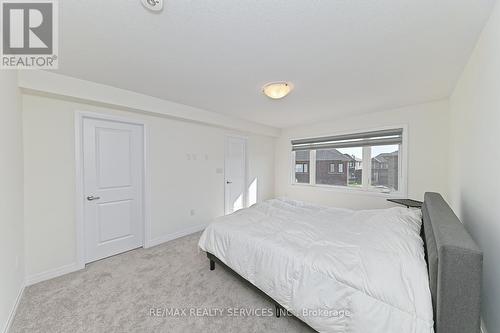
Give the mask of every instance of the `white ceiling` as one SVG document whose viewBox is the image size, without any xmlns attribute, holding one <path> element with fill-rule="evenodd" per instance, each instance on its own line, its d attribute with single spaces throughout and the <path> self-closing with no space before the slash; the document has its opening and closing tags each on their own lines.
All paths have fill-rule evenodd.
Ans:
<svg viewBox="0 0 500 333">
<path fill-rule="evenodd" d="M 146 11 L 138 0 L 61 0 L 60 73 L 146 94 L 157 97 L 278 127 L 285 127 L 329 118 L 434 100 L 449 96 L 490 13 L 494 0 L 194 0 L 165 0 L 165 9 L 159 14 Z M 296 88 L 285 100 L 273 101 L 263 96 L 259 90 L 265 82 L 289 79 Z"/>
</svg>

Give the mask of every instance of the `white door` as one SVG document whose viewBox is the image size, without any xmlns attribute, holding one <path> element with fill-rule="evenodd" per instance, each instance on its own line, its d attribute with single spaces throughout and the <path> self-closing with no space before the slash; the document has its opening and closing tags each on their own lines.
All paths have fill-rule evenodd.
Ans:
<svg viewBox="0 0 500 333">
<path fill-rule="evenodd" d="M 237 210 L 246 207 L 246 140 L 241 138 L 227 137 L 225 147 L 225 213 L 230 214 Z"/>
<path fill-rule="evenodd" d="M 143 126 L 139 125 L 100 119 L 83 118 L 83 166 L 84 188 L 84 223 L 85 257 L 87 263 L 143 246 L 143 171 L 144 163 Z"/>
</svg>

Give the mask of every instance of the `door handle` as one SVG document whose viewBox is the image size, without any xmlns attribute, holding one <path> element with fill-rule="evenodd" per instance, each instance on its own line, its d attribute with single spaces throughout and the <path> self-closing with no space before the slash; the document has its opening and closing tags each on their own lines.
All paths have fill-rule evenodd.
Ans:
<svg viewBox="0 0 500 333">
<path fill-rule="evenodd" d="M 232 182 L 230 181 L 226 181 L 226 184 L 232 184 Z"/>
<path fill-rule="evenodd" d="M 86 198 L 88 201 L 99 200 L 100 198 L 101 197 L 87 196 L 87 198 Z"/>
</svg>

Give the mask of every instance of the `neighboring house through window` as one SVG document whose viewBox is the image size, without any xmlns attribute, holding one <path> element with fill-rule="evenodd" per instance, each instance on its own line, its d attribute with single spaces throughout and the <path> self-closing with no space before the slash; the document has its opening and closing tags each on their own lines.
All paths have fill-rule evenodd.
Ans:
<svg viewBox="0 0 500 333">
<path fill-rule="evenodd" d="M 311 179 L 309 171 L 310 155 L 310 151 L 296 151 L 295 154 L 295 170 L 294 177 L 295 183 L 299 183 L 306 184 L 310 183 L 310 179 Z"/>
<path fill-rule="evenodd" d="M 295 170 L 294 184 L 324 185 L 387 193 L 401 193 L 405 190 L 402 186 L 404 180 L 402 154 L 404 136 L 402 128 L 393 129 L 309 139 L 292 140 L 292 150 L 294 158 Z"/>
</svg>

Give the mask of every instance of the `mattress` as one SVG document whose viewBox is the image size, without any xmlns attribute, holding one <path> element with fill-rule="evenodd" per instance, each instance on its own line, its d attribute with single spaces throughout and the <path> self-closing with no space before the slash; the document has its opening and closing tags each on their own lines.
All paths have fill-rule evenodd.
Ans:
<svg viewBox="0 0 500 333">
<path fill-rule="evenodd" d="M 433 315 L 427 268 L 424 256 L 423 241 L 420 236 L 421 211 L 399 207 L 387 209 L 357 211 L 319 206 L 286 199 L 273 199 L 216 219 L 203 233 L 199 241 L 200 249 L 214 255 L 240 275 L 271 297 L 289 311 L 319 332 L 382 333 L 433 333 Z"/>
</svg>

